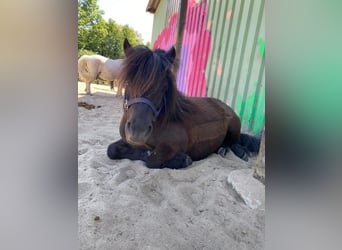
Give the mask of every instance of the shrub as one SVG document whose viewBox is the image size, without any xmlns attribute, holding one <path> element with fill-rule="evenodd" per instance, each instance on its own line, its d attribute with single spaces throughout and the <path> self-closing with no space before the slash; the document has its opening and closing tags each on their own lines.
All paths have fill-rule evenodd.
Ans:
<svg viewBox="0 0 342 250">
<path fill-rule="evenodd" d="M 81 56 L 86 55 L 92 55 L 96 54 L 96 53 L 90 50 L 83 49 L 79 49 L 81 50 L 78 50 L 78 60 Z"/>
</svg>

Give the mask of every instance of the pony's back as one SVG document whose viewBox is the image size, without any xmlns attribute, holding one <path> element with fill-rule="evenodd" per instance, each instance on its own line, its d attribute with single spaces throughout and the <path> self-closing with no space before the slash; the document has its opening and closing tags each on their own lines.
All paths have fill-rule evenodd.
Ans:
<svg viewBox="0 0 342 250">
<path fill-rule="evenodd" d="M 87 82 L 91 82 L 95 80 L 101 71 L 102 67 L 102 65 L 109 59 L 105 57 L 100 55 L 84 55 L 79 58 L 78 63 L 78 68 L 79 78 Z"/>
<path fill-rule="evenodd" d="M 125 59 L 108 59 L 102 66 L 100 72 L 100 77 L 107 80 L 112 81 L 118 79 L 121 71 L 124 60 Z"/>
</svg>

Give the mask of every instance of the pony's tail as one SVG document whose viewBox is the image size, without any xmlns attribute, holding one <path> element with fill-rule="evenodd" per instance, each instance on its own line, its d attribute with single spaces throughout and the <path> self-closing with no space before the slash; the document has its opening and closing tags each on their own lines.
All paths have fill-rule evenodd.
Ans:
<svg viewBox="0 0 342 250">
<path fill-rule="evenodd" d="M 248 134 L 242 133 L 240 135 L 240 144 L 244 149 L 247 153 L 251 153 L 254 154 L 258 153 L 260 148 L 261 138 L 259 137 L 252 136 Z"/>
</svg>

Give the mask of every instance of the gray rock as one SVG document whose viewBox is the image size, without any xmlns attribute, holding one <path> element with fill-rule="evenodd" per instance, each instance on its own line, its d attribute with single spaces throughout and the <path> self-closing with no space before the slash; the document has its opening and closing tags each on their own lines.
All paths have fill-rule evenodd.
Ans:
<svg viewBox="0 0 342 250">
<path fill-rule="evenodd" d="M 235 170 L 230 173 L 227 179 L 227 181 L 237 193 L 243 200 L 248 207 L 255 209 L 259 207 L 265 203 L 265 186 L 259 181 L 253 177 L 254 169 L 242 169 L 240 170 Z"/>
</svg>

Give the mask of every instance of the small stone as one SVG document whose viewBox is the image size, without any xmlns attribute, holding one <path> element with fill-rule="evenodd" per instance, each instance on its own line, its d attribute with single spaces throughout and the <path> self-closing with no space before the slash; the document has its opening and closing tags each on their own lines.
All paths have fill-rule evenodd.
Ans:
<svg viewBox="0 0 342 250">
<path fill-rule="evenodd" d="M 94 220 L 97 221 L 101 220 L 100 219 L 100 217 L 99 216 L 95 216 Z"/>
</svg>

